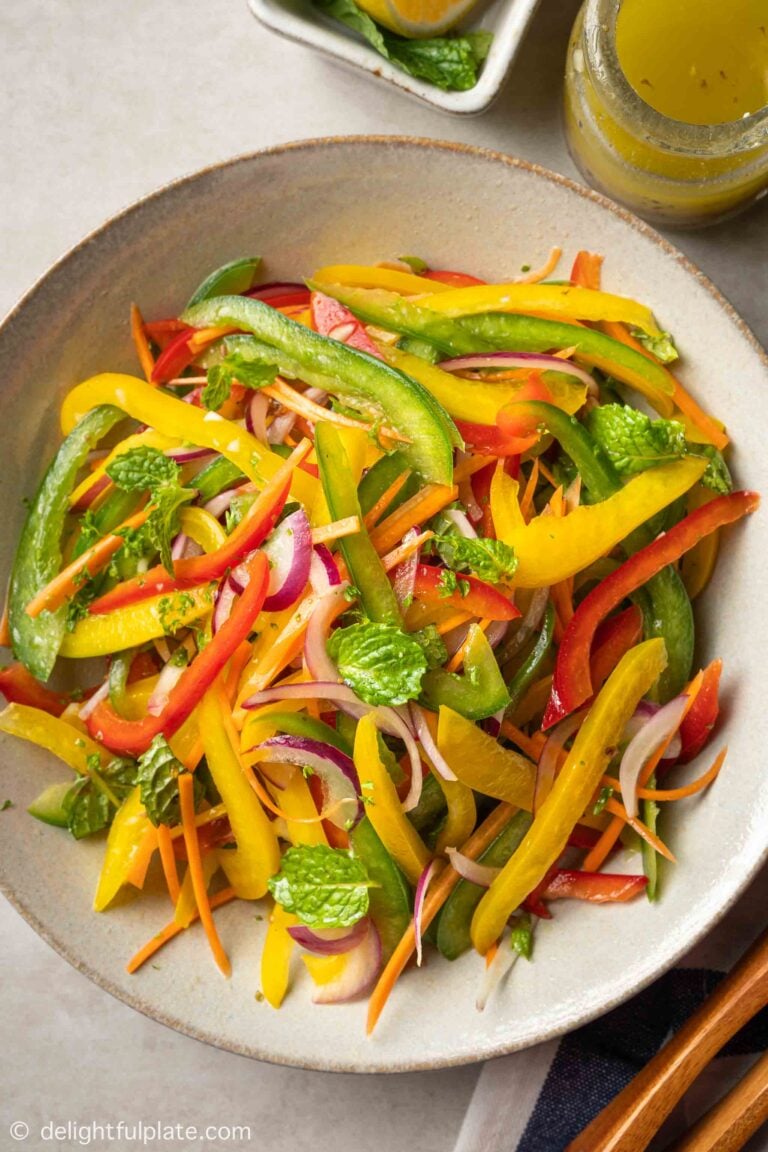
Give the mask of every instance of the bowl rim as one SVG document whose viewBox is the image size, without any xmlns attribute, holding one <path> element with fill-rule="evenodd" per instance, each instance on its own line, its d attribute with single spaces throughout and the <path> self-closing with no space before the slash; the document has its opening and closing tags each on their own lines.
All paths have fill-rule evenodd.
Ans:
<svg viewBox="0 0 768 1152">
<path fill-rule="evenodd" d="M 78 254 L 118 223 L 174 190 L 191 184 L 201 177 L 269 156 L 326 148 L 367 145 L 425 149 L 463 155 L 521 170 L 560 186 L 602 207 L 658 246 L 706 290 L 746 340 L 768 373 L 768 353 L 734 307 L 698 266 L 648 224 L 607 197 L 541 165 L 492 149 L 445 140 L 396 134 L 361 134 L 300 139 L 236 155 L 210 164 L 160 186 L 109 217 L 48 266 L 0 321 L 0 338 L 39 293 L 52 275 L 59 272 Z M 747 871 L 740 876 L 728 898 L 712 917 L 676 948 L 659 967 L 643 974 L 631 991 L 619 992 L 596 1009 L 585 1009 L 565 1023 L 554 1023 L 534 1039 L 516 1043 L 501 1042 L 481 1054 L 464 1054 L 428 1059 L 407 1059 L 383 1066 L 369 1066 L 359 1069 L 261 1053 L 254 1046 L 234 1044 L 167 1014 L 138 995 L 128 993 L 58 938 L 55 930 L 42 923 L 35 911 L 0 873 L 0 891 L 38 936 L 75 969 L 118 1000 L 152 1020 L 204 1044 L 267 1063 L 312 1071 L 390 1074 L 456 1067 L 491 1059 L 559 1037 L 594 1020 L 630 998 L 657 979 L 711 931 L 749 886 L 768 858 L 768 841 Z"/>
</svg>

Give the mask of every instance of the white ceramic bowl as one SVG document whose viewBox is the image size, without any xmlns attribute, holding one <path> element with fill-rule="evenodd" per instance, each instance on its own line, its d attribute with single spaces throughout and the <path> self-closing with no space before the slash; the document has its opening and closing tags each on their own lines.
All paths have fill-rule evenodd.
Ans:
<svg viewBox="0 0 768 1152">
<path fill-rule="evenodd" d="M 386 60 L 361 38 L 314 7 L 310 0 L 248 0 L 252 13 L 265 27 L 287 38 L 310 47 L 347 66 L 367 74 L 375 82 L 384 81 L 423 102 L 453 114 L 477 114 L 488 108 L 498 95 L 520 47 L 540 0 L 493 0 L 480 6 L 461 26 L 468 31 L 485 30 L 493 33 L 492 45 L 476 86 L 465 92 L 447 92 L 430 83 L 412 77 Z"/>
<path fill-rule="evenodd" d="M 289 145 L 214 167 L 169 186 L 117 217 L 59 262 L 26 297 L 0 330 L 4 415 L 0 437 L 4 498 L 0 503 L 3 567 L 9 565 L 23 513 L 21 495 L 32 492 L 57 437 L 57 411 L 63 391 L 99 369 L 135 370 L 128 330 L 128 303 L 138 301 L 147 317 L 173 315 L 206 271 L 230 258 L 261 252 L 269 279 L 296 279 L 323 263 L 380 260 L 408 250 L 436 264 L 499 278 L 540 262 L 554 241 L 570 256 L 582 246 L 606 253 L 606 286 L 649 302 L 684 351 L 684 380 L 728 422 L 735 444 L 733 460 L 738 481 L 768 493 L 764 422 L 755 418 L 768 384 L 767 359 L 730 307 L 705 278 L 651 229 L 594 194 L 548 172 L 497 154 L 437 142 L 390 138 L 350 138 Z M 17 908 L 64 957 L 117 997 L 176 1029 L 234 1051 L 277 1062 L 321 1069 L 379 1071 L 431 1068 L 473 1061 L 542 1041 L 597 1016 L 641 988 L 682 955 L 725 911 L 765 858 L 768 821 L 768 723 L 762 666 L 768 646 L 768 543 L 764 511 L 728 534 L 714 582 L 697 606 L 700 661 L 719 654 L 725 661 L 725 721 L 716 743 L 731 745 L 727 763 L 716 785 L 701 797 L 678 804 L 665 815 L 664 830 L 681 863 L 666 869 L 661 902 L 602 907 L 564 902 L 538 931 L 534 963 L 518 965 L 508 986 L 479 1015 L 473 1004 L 482 966 L 474 954 L 450 964 L 432 956 L 423 971 L 404 974 L 372 1040 L 364 1037 L 365 1004 L 314 1008 L 297 964 L 297 985 L 279 1012 L 255 1000 L 263 929 L 252 905 L 230 905 L 215 914 L 235 970 L 225 981 L 213 965 L 198 927 L 175 941 L 136 977 L 125 974 L 126 959 L 169 918 L 169 906 L 159 889 L 98 916 L 90 908 L 103 849 L 101 840 L 78 842 L 29 818 L 24 808 L 44 786 L 67 775 L 53 757 L 4 736 L 0 758 L 0 795 L 15 802 L 3 815 L 2 886 Z"/>
</svg>

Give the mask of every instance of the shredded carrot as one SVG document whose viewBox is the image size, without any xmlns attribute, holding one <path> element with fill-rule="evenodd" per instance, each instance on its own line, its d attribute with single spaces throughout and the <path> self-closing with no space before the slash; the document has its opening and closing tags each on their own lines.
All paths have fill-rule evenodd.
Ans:
<svg viewBox="0 0 768 1152">
<path fill-rule="evenodd" d="M 370 534 L 371 541 L 380 555 L 389 551 L 400 542 L 406 531 L 418 524 L 426 522 L 457 498 L 458 490 L 456 486 L 428 484 L 380 523 Z"/>
<path fill-rule="evenodd" d="M 317 824 L 325 818 L 321 813 L 314 817 L 308 817 L 300 818 L 290 814 L 278 806 L 262 783 L 251 765 L 246 772 L 246 778 L 264 807 L 265 807 L 275 815 L 287 821 L 297 824 Z"/>
<path fill-rule="evenodd" d="M 555 476 L 543 460 L 539 457 L 537 457 L 540 471 L 547 481 L 557 490 L 559 486 Z"/>
<path fill-rule="evenodd" d="M 123 522 L 119 529 L 100 539 L 64 568 L 52 581 L 36 594 L 26 607 L 26 614 L 35 619 L 44 610 L 53 612 L 67 600 L 76 594 L 85 574 L 93 576 L 105 566 L 113 555 L 125 542 L 124 534 L 127 530 L 138 528 L 146 521 L 152 510 L 151 506 L 141 510 Z"/>
<path fill-rule="evenodd" d="M 368 1035 L 373 1031 L 392 990 L 414 951 L 416 944 L 413 921 L 412 920 L 380 975 L 369 1001 L 367 1027 Z M 501 802 L 472 834 L 461 849 L 461 853 L 473 859 L 482 853 L 508 823 L 515 810 L 512 805 Z M 426 931 L 458 881 L 460 875 L 450 867 L 446 867 L 434 879 L 427 893 L 423 906 L 421 923 L 422 933 Z"/>
<path fill-rule="evenodd" d="M 313 422 L 320 420 L 344 427 L 358 428 L 367 431 L 372 431 L 374 427 L 372 423 L 350 417 L 338 412 L 324 407 L 316 403 L 278 377 L 272 385 L 262 388 L 263 394 L 278 402 L 284 407 Z M 411 443 L 411 439 L 384 425 L 379 427 L 381 436 L 403 443 Z"/>
<path fill-rule="evenodd" d="M 708 770 L 689 784 L 672 789 L 659 789 L 639 788 L 637 794 L 639 798 L 663 802 L 674 801 L 692 796 L 702 791 L 715 781 L 724 763 L 728 750 L 726 746 L 720 752 Z M 609 776 L 604 776 L 602 780 L 603 785 L 619 790 L 619 782 L 616 778 Z"/>
<path fill-rule="evenodd" d="M 526 734 L 509 720 L 504 719 L 501 724 L 501 733 L 517 745 L 533 762 L 537 763 L 547 739 L 540 731 L 530 736 Z"/>
<path fill-rule="evenodd" d="M 470 614 L 463 612 L 457 612 L 436 625 L 436 629 L 439 635 L 443 636 L 458 627 L 468 622 L 471 618 Z"/>
<path fill-rule="evenodd" d="M 313 545 L 336 540 L 360 532 L 360 520 L 358 516 L 354 515 L 311 529 L 311 537 Z"/>
<path fill-rule="evenodd" d="M 162 867 L 171 903 L 175 906 L 179 898 L 180 886 L 173 847 L 173 840 L 168 825 L 160 824 L 157 828 L 157 840 Z"/>
<path fill-rule="evenodd" d="M 155 363 L 145 331 L 143 318 L 137 306 L 132 303 L 130 313 L 130 322 L 131 334 L 139 362 L 147 382 L 152 382 L 152 375 Z"/>
<path fill-rule="evenodd" d="M 618 839 L 625 820 L 611 806 L 615 801 L 609 801 L 606 808 L 614 814 L 614 818 L 584 860 L 583 867 L 585 871 L 597 871 L 602 865 Z M 644 787 L 657 768 L 674 736 L 673 732 L 660 746 L 648 761 L 640 775 L 637 787 Z M 684 690 L 688 697 L 686 708 L 681 721 L 689 711 L 701 688 L 704 674 L 700 671 Z"/>
<path fill-rule="evenodd" d="M 562 253 L 562 249 L 556 246 L 551 249 L 548 257 L 544 264 L 539 268 L 532 271 L 521 277 L 516 278 L 515 283 L 530 284 L 536 283 L 544 279 L 552 273 L 556 267 L 561 257 Z"/>
<path fill-rule="evenodd" d="M 540 466 L 538 456 L 534 461 L 528 481 L 522 497 L 520 501 L 520 506 L 521 512 L 525 520 L 529 520 L 532 514 L 534 494 L 538 483 Z"/>
<path fill-rule="evenodd" d="M 446 666 L 447 672 L 456 672 L 463 662 L 471 640 L 471 630 L 459 648 L 454 654 Z M 491 622 L 489 618 L 482 618 L 479 623 L 479 627 L 485 632 Z"/>
<path fill-rule="evenodd" d="M 6 602 L 0 620 L 0 646 L 5 647 L 10 647 L 12 642 L 9 624 L 8 608 Z"/>
<path fill-rule="evenodd" d="M 237 331 L 235 327 L 220 327 L 203 328 L 197 331 L 190 337 L 188 345 L 191 350 L 198 352 L 215 341 Z"/>
<path fill-rule="evenodd" d="M 172 920 L 169 924 L 142 947 L 131 959 L 126 966 L 126 971 L 132 975 L 157 953 L 166 943 L 185 930 L 183 926 Z M 234 889 L 230 887 L 222 890 L 210 898 L 209 905 L 210 909 L 214 910 L 231 901 L 237 896 Z M 200 917 L 199 911 L 195 911 L 192 918 L 192 923 L 196 922 Z"/>
<path fill-rule="evenodd" d="M 435 535 L 431 530 L 427 530 L 405 543 L 396 548 L 382 557 L 382 564 L 387 573 L 396 567 L 415 551 L 420 548 L 423 544 Z"/>
<path fill-rule="evenodd" d="M 375 526 L 389 505 L 399 493 L 412 474 L 410 469 L 406 469 L 395 479 L 372 506 L 364 518 L 364 526 L 369 530 Z"/>
<path fill-rule="evenodd" d="M 246 639 L 236 650 L 230 660 L 226 675 L 224 691 L 229 705 L 231 706 L 236 696 L 241 675 L 251 655 L 251 647 Z"/>
<path fill-rule="evenodd" d="M 181 820 L 195 899 L 200 917 L 216 964 L 225 976 L 231 975 L 231 965 L 219 938 L 211 913 L 211 908 L 206 887 L 195 821 L 193 776 L 186 772 L 178 775 L 178 786 L 181 814 Z"/>
<path fill-rule="evenodd" d="M 671 862 L 676 863 L 676 857 L 656 835 L 639 819 L 629 816 L 623 804 L 611 797 L 606 804 L 606 810 L 623 822 L 627 824 L 643 839 L 648 843 L 660 854 Z"/>
<path fill-rule="evenodd" d="M 469 478 L 477 472 L 492 464 L 496 463 L 497 458 L 492 456 L 472 455 L 466 457 L 458 462 L 454 470 L 454 481 L 457 485 L 464 480 Z"/>
</svg>

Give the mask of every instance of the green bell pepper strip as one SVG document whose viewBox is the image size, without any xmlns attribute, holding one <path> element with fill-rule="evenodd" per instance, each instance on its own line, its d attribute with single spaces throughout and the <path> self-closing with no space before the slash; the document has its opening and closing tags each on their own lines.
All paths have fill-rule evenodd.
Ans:
<svg viewBox="0 0 768 1152">
<path fill-rule="evenodd" d="M 447 809 L 446 799 L 434 774 L 430 773 L 424 777 L 420 798 L 417 805 L 407 813 L 408 818 L 418 833 L 428 842 L 429 837 L 428 832 L 445 816 Z"/>
<path fill-rule="evenodd" d="M 240 483 L 244 483 L 248 479 L 237 466 L 225 457 L 218 456 L 198 472 L 190 483 L 197 489 L 199 502 L 201 506 L 226 489 Z"/>
<path fill-rule="evenodd" d="M 192 295 L 186 305 L 187 309 L 212 298 L 224 295 L 235 295 L 247 292 L 253 287 L 261 262 L 261 256 L 237 259 L 218 268 L 205 278 Z"/>
<path fill-rule="evenodd" d="M 115 488 L 106 498 L 90 518 L 90 524 L 100 537 L 111 532 L 121 524 L 138 509 L 141 497 L 135 492 L 130 492 Z M 89 545 L 88 534 L 81 534 L 76 540 L 72 553 L 72 559 L 76 558 L 84 552 Z"/>
<path fill-rule="evenodd" d="M 47 585 L 59 571 L 62 559 L 61 539 L 69 506 L 69 499 L 78 473 L 92 448 L 125 416 L 118 408 L 106 405 L 92 409 L 80 420 L 64 440 L 50 465 L 30 506 L 17 549 L 10 581 L 8 605 L 9 624 L 14 654 L 37 679 L 45 682 L 50 676 L 66 631 L 66 606 L 52 612 L 43 612 L 34 619 L 26 614 L 26 607 L 35 594 Z"/>
<path fill-rule="evenodd" d="M 573 828 L 580 819 L 620 741 L 625 727 L 638 703 L 660 676 L 667 659 L 662 639 L 653 639 L 636 646 L 626 653 L 599 693 L 580 729 L 549 795 L 539 809 L 528 832 L 517 850 L 484 894 L 474 913 L 471 926 L 472 943 L 483 956 L 500 936 L 510 915 L 541 882 L 563 852 Z"/>
<path fill-rule="evenodd" d="M 402 873 L 384 846 L 369 819 L 365 816 L 349 834 L 351 848 L 354 854 L 362 863 L 373 886 L 369 889 L 369 913 L 380 936 L 383 962 L 388 960 L 407 929 L 411 919 L 411 903 L 409 887 Z"/>
<path fill-rule="evenodd" d="M 508 713 L 512 715 L 530 686 L 538 674 L 553 642 L 555 626 L 555 614 L 552 602 L 548 601 L 544 616 L 541 630 L 532 649 L 509 682 L 507 687 L 509 698 Z"/>
<path fill-rule="evenodd" d="M 412 439 L 401 451 L 411 466 L 428 482 L 451 484 L 453 469 L 452 448 L 462 441 L 450 417 L 426 389 L 383 361 L 314 332 L 260 301 L 242 296 L 228 296 L 201 303 L 183 314 L 182 320 L 195 327 L 234 326 L 249 331 L 296 363 L 299 369 L 323 373 L 328 377 L 328 387 L 333 393 L 364 405 L 381 416 L 385 422 Z"/>
<path fill-rule="evenodd" d="M 509 693 L 500 671 L 493 651 L 482 629 L 476 625 L 472 625 L 464 659 L 464 675 L 458 675 L 439 668 L 427 672 L 422 679 L 422 700 L 427 707 L 436 711 L 444 704 L 469 720 L 479 720 L 491 716 L 509 704 Z"/>
<path fill-rule="evenodd" d="M 645 639 L 663 636 L 667 650 L 668 661 L 656 690 L 661 702 L 665 702 L 679 693 L 689 678 L 693 661 L 695 633 L 692 607 L 684 585 L 676 569 L 668 567 L 656 574 L 633 597 L 643 613 Z M 507 410 L 516 417 L 533 420 L 553 435 L 579 471 L 590 497 L 596 501 L 606 500 L 621 489 L 622 483 L 611 463 L 603 455 L 582 424 L 553 405 L 538 401 L 523 401 Z M 651 542 L 653 535 L 646 526 L 641 526 L 629 535 L 623 545 L 626 554 L 631 555 Z"/>
<path fill-rule="evenodd" d="M 358 496 L 363 515 L 366 515 L 384 493 L 408 466 L 407 462 L 399 451 L 383 456 L 365 473 L 358 486 Z M 418 490 L 420 481 L 412 473 L 387 508 L 382 511 L 381 519 L 385 518 Z"/>
<path fill-rule="evenodd" d="M 366 530 L 361 530 L 340 540 L 339 544 L 352 581 L 359 591 L 362 604 L 368 617 L 373 621 L 402 627 L 402 617 L 390 582 Z M 315 446 L 321 482 L 331 516 L 335 520 L 356 516 L 363 521 L 355 483 L 342 441 L 333 425 L 320 421 L 316 426 Z"/>
<path fill-rule="evenodd" d="M 484 888 L 461 878 L 440 913 L 437 924 L 436 945 L 443 956 L 450 960 L 454 960 L 471 948 L 470 926 L 473 914 L 483 895 Z M 529 813 L 522 811 L 515 814 L 508 824 L 485 851 L 478 858 L 478 863 L 490 867 L 500 868 L 504 866 L 516 850 L 529 830 L 533 819 Z"/>
<path fill-rule="evenodd" d="M 266 718 L 276 731 L 290 735 L 305 737 L 329 744 L 350 756 L 352 755 L 352 745 L 334 728 L 320 720 L 299 712 L 270 712 Z"/>
<path fill-rule="evenodd" d="M 343 303 L 360 319 L 405 335 L 429 341 L 449 356 L 498 351 L 544 352 L 556 349 L 576 348 L 574 359 L 598 368 L 642 393 L 662 416 L 670 417 L 673 411 L 673 383 L 663 366 L 648 359 L 640 353 L 597 330 L 548 319 L 510 313 L 493 312 L 454 319 L 431 311 L 392 292 L 354 288 L 333 284 L 321 284 L 319 289 Z"/>
<path fill-rule="evenodd" d="M 654 902 L 658 898 L 660 858 L 659 854 L 653 846 L 643 839 L 641 843 L 641 855 L 644 873 L 647 878 L 646 895 L 649 901 Z M 650 831 L 655 834 L 657 829 L 659 810 L 659 804 L 654 799 L 645 799 L 640 801 L 640 814 L 642 820 Z M 655 789 L 657 785 L 655 772 L 647 781 L 646 788 Z"/>
</svg>

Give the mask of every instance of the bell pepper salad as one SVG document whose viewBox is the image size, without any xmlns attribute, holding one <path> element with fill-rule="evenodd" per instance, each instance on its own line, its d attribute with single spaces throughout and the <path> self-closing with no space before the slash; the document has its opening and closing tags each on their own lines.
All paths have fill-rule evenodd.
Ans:
<svg viewBox="0 0 768 1152">
<path fill-rule="evenodd" d="M 259 995 L 276 1009 L 289 993 L 327 1004 L 368 996 L 370 1031 L 407 963 L 433 949 L 449 960 L 476 949 L 481 1008 L 518 957 L 532 958 L 535 923 L 557 915 L 557 900 L 615 903 L 659 896 L 675 858 L 664 831 L 663 808 L 712 786 L 726 757 L 689 769 L 717 731 L 721 661 L 695 669 L 693 602 L 713 574 L 719 533 L 758 508 L 756 493 L 732 490 L 725 427 L 689 394 L 668 366 L 678 354 L 646 305 L 600 288 L 601 257 L 581 251 L 567 280 L 552 279 L 557 250 L 540 270 L 499 285 L 409 257 L 375 266 L 328 265 L 303 283 L 259 283 L 260 260 L 239 259 L 207 275 L 180 315 L 145 321 L 135 306 L 129 319 L 140 375 L 105 372 L 71 388 L 61 406 L 62 441 L 29 507 L 12 570 L 1 637 L 12 658 L 0 672 L 0 730 L 46 749 L 69 769 L 28 807 L 32 816 L 77 838 L 101 837 L 105 854 L 93 907 L 108 913 L 123 888 L 143 889 L 154 857 L 168 893 L 168 922 L 127 961 L 131 973 L 199 920 L 220 971 L 231 972 L 213 912 L 231 900 L 258 901 L 267 920 Z M 306 969 L 293 991 L 297 950 Z"/>
</svg>

